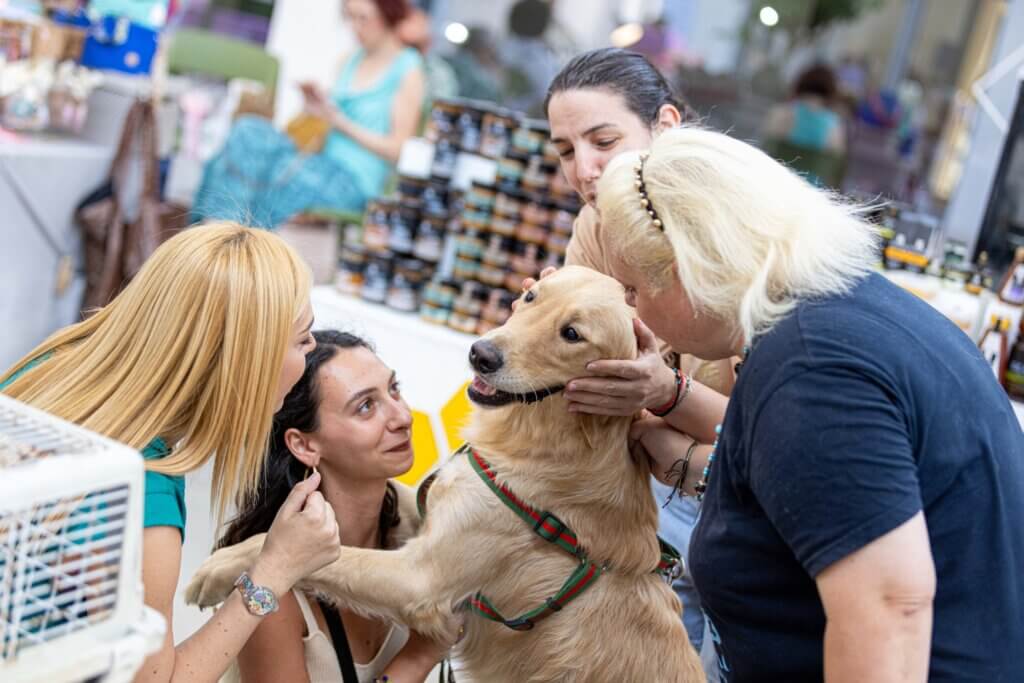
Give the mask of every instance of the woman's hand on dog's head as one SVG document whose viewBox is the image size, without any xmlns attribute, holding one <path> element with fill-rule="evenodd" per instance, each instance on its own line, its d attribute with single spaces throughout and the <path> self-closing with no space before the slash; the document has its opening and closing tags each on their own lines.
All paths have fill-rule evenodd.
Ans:
<svg viewBox="0 0 1024 683">
<path fill-rule="evenodd" d="M 634 320 L 634 329 L 638 345 L 638 357 L 634 360 L 606 360 L 590 362 L 587 367 L 589 375 L 570 381 L 565 392 L 570 411 L 601 415 L 624 416 L 634 415 L 645 409 L 663 406 L 672 400 L 676 391 L 676 378 L 673 370 L 666 365 L 660 352 L 657 338 L 640 320 Z"/>
</svg>

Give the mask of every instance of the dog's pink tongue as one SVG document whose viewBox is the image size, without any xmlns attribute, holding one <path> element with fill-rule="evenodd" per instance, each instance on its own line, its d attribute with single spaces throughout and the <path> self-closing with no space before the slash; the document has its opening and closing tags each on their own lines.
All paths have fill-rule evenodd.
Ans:
<svg viewBox="0 0 1024 683">
<path fill-rule="evenodd" d="M 487 383 L 479 377 L 475 377 L 472 386 L 475 391 L 483 395 L 490 396 L 496 394 L 496 389 Z"/>
</svg>

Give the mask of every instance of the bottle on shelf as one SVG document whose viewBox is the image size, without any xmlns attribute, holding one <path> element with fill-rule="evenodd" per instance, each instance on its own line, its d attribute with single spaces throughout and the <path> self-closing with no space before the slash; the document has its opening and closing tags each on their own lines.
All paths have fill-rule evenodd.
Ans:
<svg viewBox="0 0 1024 683">
<path fill-rule="evenodd" d="M 988 263 L 989 258 L 987 252 L 982 251 L 978 256 L 975 267 L 964 286 L 964 289 L 968 292 L 975 295 L 980 295 L 983 290 L 992 288 L 993 278 Z"/>
<path fill-rule="evenodd" d="M 1020 401 L 1024 401 L 1024 319 L 1022 319 L 1017 340 L 1009 357 L 1004 377 L 1004 386 L 1010 397 Z"/>
<path fill-rule="evenodd" d="M 1005 387 L 1005 379 L 1009 358 L 1006 333 L 1009 329 L 1009 320 L 993 314 L 990 324 L 982 336 L 978 346 L 985 360 L 992 370 L 994 377 L 1000 385 Z"/>
<path fill-rule="evenodd" d="M 997 293 L 1000 300 L 1011 305 L 1024 305 L 1024 247 L 1017 247 L 1014 258 L 1007 272 L 999 286 Z"/>
</svg>

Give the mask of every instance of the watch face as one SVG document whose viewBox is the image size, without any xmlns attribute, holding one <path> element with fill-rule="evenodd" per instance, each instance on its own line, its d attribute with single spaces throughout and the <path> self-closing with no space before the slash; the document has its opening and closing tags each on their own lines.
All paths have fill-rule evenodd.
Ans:
<svg viewBox="0 0 1024 683">
<path fill-rule="evenodd" d="M 261 587 L 257 587 L 250 591 L 247 591 L 244 596 L 248 610 L 255 615 L 262 616 L 274 612 L 278 606 L 277 600 L 274 594 L 271 590 Z"/>
</svg>

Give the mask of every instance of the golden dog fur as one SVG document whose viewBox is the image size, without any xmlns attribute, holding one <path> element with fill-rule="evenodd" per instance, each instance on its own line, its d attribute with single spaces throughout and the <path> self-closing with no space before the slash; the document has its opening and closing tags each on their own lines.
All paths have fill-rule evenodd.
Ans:
<svg viewBox="0 0 1024 683">
<path fill-rule="evenodd" d="M 677 596 L 654 570 L 659 560 L 657 508 L 650 489 L 648 464 L 631 458 L 627 440 L 631 419 L 572 414 L 560 392 L 534 404 L 513 403 L 499 408 L 475 408 L 465 435 L 517 495 L 537 508 L 551 511 L 572 528 L 592 562 L 610 568 L 582 595 L 529 631 L 518 632 L 474 615 L 465 616 L 465 634 L 454 655 L 462 665 L 458 683 L 566 682 L 571 683 L 687 683 L 705 680 L 698 657 L 686 637 Z M 541 539 L 485 486 L 464 456 L 447 461 L 430 491 L 427 518 L 417 534 L 398 550 L 383 551 L 344 547 L 339 559 L 301 583 L 351 609 L 396 620 L 429 635 L 451 639 L 458 622 L 452 609 L 480 590 L 509 618 L 530 610 L 557 592 L 577 562 L 561 549 Z M 624 303 L 622 287 L 612 279 L 583 268 L 568 267 L 534 285 L 535 300 L 523 302 L 507 323 L 484 337 L 502 351 L 505 365 L 486 380 L 501 391 L 521 394 L 560 384 L 583 374 L 587 362 L 602 358 L 631 358 L 637 355 L 630 308 Z M 214 554 L 199 570 L 187 590 L 187 600 L 205 606 L 221 602 L 232 589 L 233 580 L 251 564 L 263 541 L 262 535 Z M 585 339 L 571 344 L 561 337 L 561 330 L 570 323 Z"/>
</svg>

